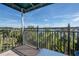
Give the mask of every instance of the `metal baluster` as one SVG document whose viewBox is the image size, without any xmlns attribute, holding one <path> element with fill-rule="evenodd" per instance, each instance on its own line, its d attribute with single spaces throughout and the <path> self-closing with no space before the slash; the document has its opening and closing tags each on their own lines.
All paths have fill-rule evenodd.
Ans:
<svg viewBox="0 0 79 59">
<path fill-rule="evenodd" d="M 57 32 L 55 30 L 55 51 L 57 47 L 57 43 L 56 45 L 57 41 L 57 36 L 56 38 L 57 34 L 56 35 Z"/>
<path fill-rule="evenodd" d="M 60 32 L 60 52 L 62 52 L 62 32 Z"/>
<path fill-rule="evenodd" d="M 40 38 L 42 39 L 39 39 L 40 45 L 39 43 L 40 47 L 41 49 L 41 46 L 42 42 L 40 41 L 44 38 Z M 42 36 L 43 32 L 44 31 L 41 31 L 41 37 L 44 37 Z"/>
<path fill-rule="evenodd" d="M 56 30 L 55 32 L 55 37 L 54 35 L 55 39 L 54 37 L 55 41 L 55 47 L 54 45 L 56 51 Z"/>
<path fill-rule="evenodd" d="M 14 37 L 13 37 L 15 44 L 15 48 L 16 46 L 16 39 L 14 38 L 16 38 L 15 34 L 16 36 L 16 31 L 14 29 Z"/>
<path fill-rule="evenodd" d="M 53 30 L 52 32 L 52 50 L 53 48 Z"/>
<path fill-rule="evenodd" d="M 38 25 L 37 27 L 37 49 L 39 49 L 39 44 L 38 33 Z"/>
<path fill-rule="evenodd" d="M 39 49 L 41 46 L 40 40 L 41 41 L 39 34 L 38 36 L 39 40 L 38 38 L 39 42 Z M 42 32 L 40 27 L 39 30 L 41 32 L 41 36 L 42 36 Z"/>
<path fill-rule="evenodd" d="M 66 45 L 65 47 L 66 39 L 65 30 L 64 32 L 64 37 L 63 41 L 64 39 L 63 45 L 64 49 L 64 53 L 65 53 L 65 49 Z"/>
<path fill-rule="evenodd" d="M 47 42 L 46 33 L 46 29 L 45 31 L 45 49 L 47 46 Z"/>
<path fill-rule="evenodd" d="M 77 48 L 79 51 L 79 30 L 78 28 L 77 37 Z"/>
<path fill-rule="evenodd" d="M 76 32 L 73 32 L 73 56 L 74 54 L 74 40 L 75 34 L 74 33 Z"/>
<path fill-rule="evenodd" d="M 70 24 L 68 24 L 68 55 L 70 55 Z"/>
<path fill-rule="evenodd" d="M 10 42 L 9 33 L 10 33 L 8 29 L 7 31 L 7 36 L 6 34 L 7 38 L 8 39 L 6 39 L 8 44 L 7 45 L 7 50 L 12 48 L 10 46 Z"/>
<path fill-rule="evenodd" d="M 57 32 L 57 52 L 58 50 L 58 42 L 59 38 L 58 31 Z"/>
<path fill-rule="evenodd" d="M 47 47 L 47 30 L 46 32 L 46 49 Z"/>
<path fill-rule="evenodd" d="M 44 45 L 44 39 L 45 41 L 44 36 L 44 28 L 43 30 L 43 37 L 42 48 L 46 47 Z"/>
<path fill-rule="evenodd" d="M 55 30 L 54 33 L 54 43 L 53 41 L 54 45 L 53 44 L 54 47 L 54 51 L 55 49 Z"/>
<path fill-rule="evenodd" d="M 4 31 L 3 29 L 3 34 L 2 45 L 2 51 L 4 51 Z"/>
<path fill-rule="evenodd" d="M 49 44 L 50 36 L 48 35 L 48 40 L 47 38 L 48 45 L 48 49 L 50 49 Z M 48 33 L 49 35 L 50 31 L 48 31 Z"/>
<path fill-rule="evenodd" d="M 14 33 L 12 29 L 11 31 L 13 32 L 11 33 L 12 39 L 11 37 L 12 43 L 12 48 L 14 48 L 14 44 L 13 33 Z"/>
<path fill-rule="evenodd" d="M 44 35 L 45 31 L 43 29 L 43 47 L 41 48 L 45 48 L 45 44 L 44 46 L 45 42 L 45 33 Z"/>
<path fill-rule="evenodd" d="M 44 41 L 43 41 L 43 44 L 44 46 L 43 47 L 45 48 L 45 31 L 44 32 L 43 34 L 44 35 L 44 38 L 43 39 Z M 44 29 L 45 30 L 45 29 Z"/>
<path fill-rule="evenodd" d="M 48 44 L 48 34 L 49 32 L 47 30 L 47 49 L 49 49 Z"/>
</svg>

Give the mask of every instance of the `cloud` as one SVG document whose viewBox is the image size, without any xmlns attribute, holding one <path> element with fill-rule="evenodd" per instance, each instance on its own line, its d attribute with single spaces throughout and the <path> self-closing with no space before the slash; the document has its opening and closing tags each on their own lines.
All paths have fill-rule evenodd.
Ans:
<svg viewBox="0 0 79 59">
<path fill-rule="evenodd" d="M 75 21 L 73 22 L 75 22 L 79 21 L 79 17 L 77 17 L 71 20 Z"/>
<path fill-rule="evenodd" d="M 79 12 L 71 14 L 70 14 L 58 15 L 53 16 L 53 18 L 70 18 L 79 17 Z"/>
<path fill-rule="evenodd" d="M 72 16 L 70 15 L 58 15 L 56 16 L 52 17 L 54 18 L 70 18 Z"/>
<path fill-rule="evenodd" d="M 55 18 L 58 20 L 62 19 L 63 22 L 68 23 L 73 23 L 79 21 L 79 12 L 71 14 L 67 14 L 54 16 L 52 17 Z M 58 22 L 58 24 L 59 24 L 59 23 Z"/>
<path fill-rule="evenodd" d="M 0 18 L 1 19 L 0 22 L 0 26 L 7 27 L 21 27 L 21 24 L 18 20 L 17 22 L 18 19 L 5 18 Z"/>
<path fill-rule="evenodd" d="M 48 19 L 44 19 L 45 22 L 50 21 Z"/>
<path fill-rule="evenodd" d="M 71 25 L 72 26 L 77 26 L 78 24 L 77 20 L 78 22 L 79 20 L 79 13 L 74 13 L 72 14 L 65 14 L 67 15 L 63 14 L 65 15 L 59 15 L 51 17 L 54 18 L 58 18 L 55 20 L 60 20 L 60 18 L 62 18 L 61 22 L 54 22 L 52 21 L 52 23 L 47 22 L 52 20 L 49 19 L 50 18 L 44 17 L 43 16 L 44 23 L 38 24 L 40 23 L 30 23 L 26 25 L 29 26 L 31 25 L 37 27 L 35 26 L 44 27 L 67 27 L 69 22 Z M 46 24 L 45 25 L 45 23 L 46 23 Z"/>
<path fill-rule="evenodd" d="M 43 24 L 45 23 L 39 24 L 32 23 L 28 23 L 24 25 L 26 26 L 25 27 L 31 26 L 38 27 L 36 26 L 43 27 L 51 27 L 52 24 Z"/>
</svg>

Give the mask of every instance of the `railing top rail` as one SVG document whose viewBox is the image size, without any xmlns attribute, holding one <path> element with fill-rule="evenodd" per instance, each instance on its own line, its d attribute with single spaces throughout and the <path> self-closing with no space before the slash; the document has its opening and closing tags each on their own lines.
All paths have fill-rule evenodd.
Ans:
<svg viewBox="0 0 79 59">
<path fill-rule="evenodd" d="M 68 29 L 68 27 L 42 27 L 44 28 L 38 27 L 38 29 Z M 70 29 L 79 29 L 79 27 L 70 27 Z M 37 29 L 37 27 L 33 28 L 24 28 L 27 29 Z"/>
<path fill-rule="evenodd" d="M 1 30 L 21 30 L 19 29 L 0 29 Z"/>
<path fill-rule="evenodd" d="M 71 28 L 65 27 L 50 27 L 48 28 L 25 28 L 24 31 L 36 31 L 38 29 L 38 31 L 45 32 L 68 32 L 68 29 L 70 29 L 70 32 L 79 32 L 79 27 L 69 27 Z M 44 30 L 46 29 L 50 29 L 48 31 Z"/>
<path fill-rule="evenodd" d="M 58 30 L 54 31 L 38 31 L 41 32 L 69 32 L 67 31 L 61 31 L 63 30 L 59 31 Z M 27 31 L 35 31 L 36 33 L 36 30 L 24 30 Z M 79 31 L 69 31 L 72 32 L 77 32 L 78 34 Z"/>
</svg>

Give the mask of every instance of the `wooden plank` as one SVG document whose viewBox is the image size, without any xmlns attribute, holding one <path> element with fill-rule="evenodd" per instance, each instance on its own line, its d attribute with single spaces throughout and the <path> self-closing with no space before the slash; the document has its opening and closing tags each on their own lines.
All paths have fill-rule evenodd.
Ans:
<svg viewBox="0 0 79 59">
<path fill-rule="evenodd" d="M 36 54 L 40 51 L 38 50 L 37 49 L 27 45 L 22 45 L 24 46 L 17 47 L 14 49 L 13 50 L 13 51 L 22 56 L 33 56 L 38 55 Z"/>
</svg>

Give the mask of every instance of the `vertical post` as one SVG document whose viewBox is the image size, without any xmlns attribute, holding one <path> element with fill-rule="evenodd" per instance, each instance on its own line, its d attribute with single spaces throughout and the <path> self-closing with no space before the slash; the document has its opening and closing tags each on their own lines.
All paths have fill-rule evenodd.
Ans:
<svg viewBox="0 0 79 59">
<path fill-rule="evenodd" d="M 23 10 L 25 9 L 21 8 L 21 27 L 22 39 L 22 44 L 24 44 L 24 15 Z"/>
<path fill-rule="evenodd" d="M 39 44 L 38 33 L 38 25 L 37 28 L 37 39 L 36 37 L 37 41 L 37 49 L 39 49 Z"/>
<path fill-rule="evenodd" d="M 70 24 L 68 24 L 68 55 L 70 55 Z"/>
<path fill-rule="evenodd" d="M 66 46 L 64 45 L 66 45 L 65 41 L 66 43 L 66 39 L 65 30 L 64 33 L 64 38 L 63 36 L 64 43 L 63 41 L 64 52 L 65 54 L 65 50 Z"/>
<path fill-rule="evenodd" d="M 74 54 L 74 42 L 75 32 L 73 32 L 73 56 Z"/>
<path fill-rule="evenodd" d="M 77 29 L 77 45 L 76 49 L 79 50 L 79 29 Z"/>
<path fill-rule="evenodd" d="M 62 52 L 62 31 L 60 31 L 60 52 Z"/>
<path fill-rule="evenodd" d="M 59 32 L 57 30 L 57 52 L 58 50 L 58 45 L 59 35 L 58 34 Z"/>
<path fill-rule="evenodd" d="M 44 37 L 45 41 L 45 48 L 47 48 L 47 40 L 46 35 L 47 37 L 46 32 L 46 27 L 45 30 L 45 39 Z"/>
<path fill-rule="evenodd" d="M 54 42 L 53 44 L 54 40 L 53 37 L 54 39 L 53 30 L 52 32 L 52 48 L 54 51 L 54 46 L 53 48 L 54 44 L 53 46 Z"/>
</svg>

